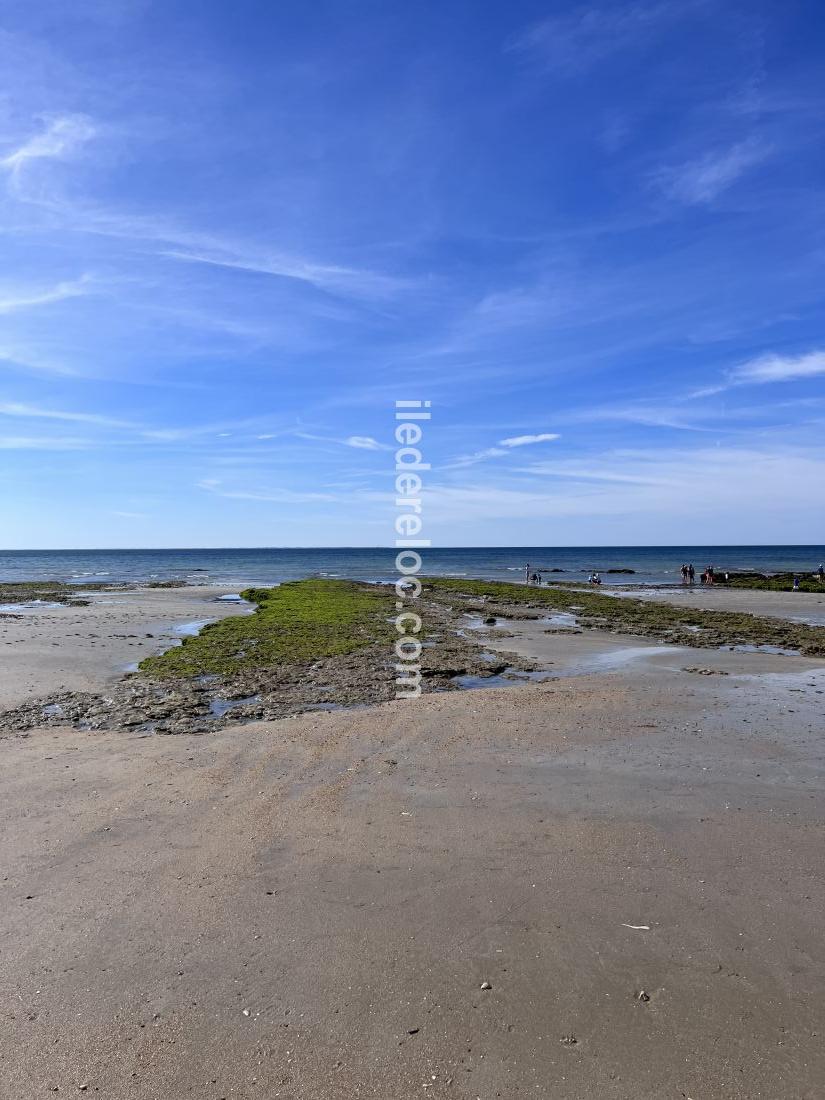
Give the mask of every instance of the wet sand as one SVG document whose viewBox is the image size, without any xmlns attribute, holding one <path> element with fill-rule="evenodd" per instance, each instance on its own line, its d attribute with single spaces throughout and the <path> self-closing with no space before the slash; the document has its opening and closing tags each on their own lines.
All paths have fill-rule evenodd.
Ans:
<svg viewBox="0 0 825 1100">
<path fill-rule="evenodd" d="M 666 589 L 634 589 L 630 587 L 613 589 L 604 585 L 601 591 L 659 602 L 710 610 L 742 612 L 810 623 L 814 625 L 825 625 L 825 585 L 822 593 L 812 592 L 782 592 L 729 588 L 720 585 L 708 586 L 695 585 Z"/>
<path fill-rule="evenodd" d="M 816 1100 L 825 1094 L 822 834 L 825 823 L 825 661 L 661 646 L 613 635 L 546 635 L 528 620 L 514 625 L 517 636 L 484 641 L 549 661 L 563 679 L 220 729 L 206 736 L 160 737 L 50 729 L 1 740 L 0 813 L 4 872 L 0 1095 L 21 1100 L 59 1093 L 142 1100 L 189 1096 L 213 1100 L 312 1100 L 545 1097 L 554 1100 L 712 1100 Z"/>
<path fill-rule="evenodd" d="M 128 667 L 164 649 L 183 636 L 175 628 L 188 623 L 209 621 L 238 613 L 239 605 L 217 599 L 236 590 L 207 586 L 170 589 L 141 589 L 82 594 L 91 604 L 87 607 L 59 606 L 0 612 L 0 711 L 34 698 L 62 691 L 97 691 L 121 676 Z"/>
<path fill-rule="evenodd" d="M 547 672 L 538 673 L 539 678 L 580 676 L 621 671 L 641 675 L 665 671 L 674 672 L 697 668 L 716 674 L 731 675 L 749 679 L 779 675 L 800 676 L 825 669 L 825 660 L 765 651 L 745 651 L 741 648 L 699 648 L 663 644 L 651 639 L 596 630 L 547 632 L 548 620 L 513 620 L 499 619 L 496 627 L 489 628 L 479 625 L 471 631 L 485 649 L 493 653 L 512 653 L 534 662 Z"/>
</svg>

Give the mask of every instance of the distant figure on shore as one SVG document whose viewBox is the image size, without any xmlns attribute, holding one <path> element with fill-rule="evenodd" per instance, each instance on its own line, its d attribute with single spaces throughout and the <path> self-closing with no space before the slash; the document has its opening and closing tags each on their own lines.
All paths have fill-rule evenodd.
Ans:
<svg viewBox="0 0 825 1100">
<path fill-rule="evenodd" d="M 541 572 L 536 573 L 537 582 L 540 586 L 542 583 L 542 576 Z"/>
<path fill-rule="evenodd" d="M 688 566 L 688 574 L 689 584 L 692 585 L 695 583 L 695 567 L 691 562 Z"/>
<path fill-rule="evenodd" d="M 793 580 L 793 586 L 792 591 L 800 591 L 800 579 L 798 575 L 794 575 Z"/>
<path fill-rule="evenodd" d="M 590 583 L 598 585 L 602 583 L 600 575 L 598 572 L 594 571 L 590 575 L 588 579 Z"/>
<path fill-rule="evenodd" d="M 688 565 L 683 563 L 681 567 L 682 584 L 685 585 L 688 583 Z"/>
<path fill-rule="evenodd" d="M 825 580 L 825 566 L 821 563 L 818 570 L 818 577 L 820 584 Z"/>
<path fill-rule="evenodd" d="M 529 585 L 530 581 L 530 568 L 529 563 L 525 565 L 525 584 Z"/>
<path fill-rule="evenodd" d="M 715 580 L 715 574 L 713 565 L 708 565 L 704 574 L 703 575 L 703 582 L 709 585 L 713 585 Z"/>
</svg>

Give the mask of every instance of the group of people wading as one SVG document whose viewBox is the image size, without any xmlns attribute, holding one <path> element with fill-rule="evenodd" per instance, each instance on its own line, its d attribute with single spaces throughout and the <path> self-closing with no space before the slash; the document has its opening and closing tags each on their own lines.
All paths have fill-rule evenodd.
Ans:
<svg viewBox="0 0 825 1100">
<path fill-rule="evenodd" d="M 691 563 L 681 565 L 682 584 L 687 585 L 691 585 L 695 584 L 696 573 L 694 565 Z M 708 565 L 700 577 L 700 582 L 703 584 L 714 585 L 716 578 L 715 569 L 713 565 Z M 727 580 L 727 573 L 724 578 Z"/>
</svg>

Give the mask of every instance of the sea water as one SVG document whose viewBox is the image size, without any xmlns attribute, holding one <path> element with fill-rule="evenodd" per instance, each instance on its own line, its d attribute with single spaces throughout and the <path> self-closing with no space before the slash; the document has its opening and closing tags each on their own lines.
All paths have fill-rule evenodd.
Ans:
<svg viewBox="0 0 825 1100">
<path fill-rule="evenodd" d="M 378 582 L 395 580 L 394 550 L 387 548 L 299 548 L 205 549 L 179 549 L 0 551 L 0 581 L 54 580 L 71 583 L 146 582 L 174 579 L 196 584 L 237 586 L 264 585 L 309 577 L 336 577 Z M 679 584 L 681 563 L 693 562 L 698 575 L 710 564 L 719 572 L 745 570 L 814 572 L 825 558 L 825 546 L 767 546 L 578 547 L 431 548 L 422 552 L 424 575 L 521 581 L 528 563 L 532 571 L 541 571 L 546 579 L 583 580 L 593 570 L 599 570 L 605 583 L 640 584 Z M 611 569 L 634 570 L 630 573 L 609 573 Z"/>
</svg>

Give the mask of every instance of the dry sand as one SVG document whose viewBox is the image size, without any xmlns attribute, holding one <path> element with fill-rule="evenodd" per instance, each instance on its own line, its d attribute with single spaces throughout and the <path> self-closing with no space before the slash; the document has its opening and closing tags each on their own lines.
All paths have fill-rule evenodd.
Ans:
<svg viewBox="0 0 825 1100">
<path fill-rule="evenodd" d="M 418 701 L 225 729 L 208 736 L 157 737 L 51 729 L 4 740 L 0 801 L 3 841 L 1 1097 L 22 1100 L 59 1093 L 129 1100 L 315 1100 L 532 1097 L 597 1100 L 818 1100 L 825 1095 L 825 947 L 821 933 L 825 896 L 822 876 L 825 662 L 703 650 L 668 651 L 631 639 L 547 636 L 556 670 L 583 672 L 582 657 L 637 650 L 605 670 L 535 685 L 425 697 Z M 529 622 L 500 644 L 537 652 Z M 730 673 L 708 676 L 682 670 L 697 666 Z M 11 648 L 0 647 L 4 681 Z"/>
</svg>

